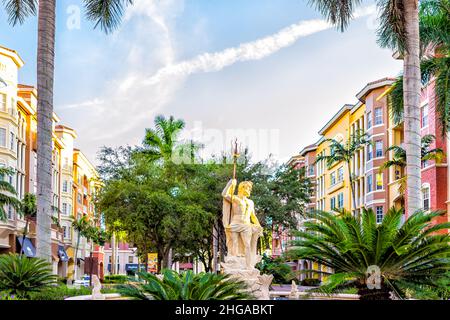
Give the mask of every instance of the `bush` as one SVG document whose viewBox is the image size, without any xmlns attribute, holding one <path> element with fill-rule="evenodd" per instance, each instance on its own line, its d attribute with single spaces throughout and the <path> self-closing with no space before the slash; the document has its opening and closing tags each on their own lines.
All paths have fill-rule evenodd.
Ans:
<svg viewBox="0 0 450 320">
<path fill-rule="evenodd" d="M 274 259 L 264 255 L 260 263 L 256 264 L 256 268 L 260 270 L 262 274 L 268 274 L 273 275 L 273 283 L 280 284 L 291 284 L 292 280 L 296 280 L 295 274 L 292 270 L 290 266 L 286 264 L 283 260 L 279 258 Z"/>
<path fill-rule="evenodd" d="M 124 275 L 108 275 L 104 277 L 104 279 L 103 283 L 108 284 L 124 284 L 128 282 L 128 277 Z"/>
<path fill-rule="evenodd" d="M 191 270 L 180 274 L 172 270 L 164 270 L 162 280 L 150 273 L 139 273 L 142 280 L 146 281 L 146 284 L 138 283 L 123 285 L 119 288 L 119 292 L 124 296 L 130 297 L 141 300 L 241 300 L 254 298 L 248 291 L 248 286 L 245 282 L 231 278 L 230 275 L 208 273 L 194 274 Z"/>
<path fill-rule="evenodd" d="M 0 301 L 13 300 L 20 300 L 16 295 L 8 293 L 9 292 L 0 292 Z"/>
<path fill-rule="evenodd" d="M 56 276 L 52 275 L 51 265 L 46 260 L 35 258 L 29 258 L 15 254 L 0 255 L 0 291 L 4 291 L 19 298 L 26 298 L 33 292 L 39 291 L 56 282 Z"/>
<path fill-rule="evenodd" d="M 77 296 L 88 295 L 92 295 L 92 289 L 87 287 L 73 288 L 69 288 L 64 284 L 60 284 L 58 285 L 46 288 L 38 292 L 31 293 L 29 297 L 30 300 L 64 300 L 65 298 Z"/>
<path fill-rule="evenodd" d="M 301 284 L 303 286 L 319 286 L 321 282 L 319 279 L 309 278 L 307 278 L 303 280 L 302 279 Z"/>
</svg>

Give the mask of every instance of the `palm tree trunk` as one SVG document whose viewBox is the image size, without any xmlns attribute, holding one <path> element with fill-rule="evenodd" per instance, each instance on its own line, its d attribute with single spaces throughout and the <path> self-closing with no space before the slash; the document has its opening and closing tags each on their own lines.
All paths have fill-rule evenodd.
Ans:
<svg viewBox="0 0 450 320">
<path fill-rule="evenodd" d="M 77 231 L 78 235 L 77 236 L 77 242 L 75 251 L 74 260 L 74 281 L 77 280 L 77 276 L 78 264 L 77 265 L 78 253 L 79 245 L 81 236 L 80 235 L 80 231 Z"/>
<path fill-rule="evenodd" d="M 351 163 L 349 162 L 347 162 L 348 172 L 351 189 L 351 194 L 353 205 L 354 211 L 355 209 L 355 215 L 356 213 L 357 207 L 356 203 L 356 199 L 355 188 L 353 182 L 353 178 L 351 168 Z"/>
<path fill-rule="evenodd" d="M 420 101 L 421 87 L 420 72 L 419 25 L 418 0 L 404 0 L 407 38 L 406 49 L 404 56 L 404 82 L 403 86 L 404 94 L 404 125 L 406 158 L 407 162 L 406 168 L 407 184 L 407 215 L 414 213 L 422 207 L 421 202 L 421 146 L 420 123 Z"/>
<path fill-rule="evenodd" d="M 52 204 L 52 129 L 53 103 L 53 92 L 55 45 L 55 15 L 56 0 L 39 0 L 38 23 L 37 76 L 38 101 L 37 110 L 37 116 L 38 120 L 37 131 L 37 237 L 36 242 L 37 256 L 51 262 L 51 226 Z"/>
</svg>

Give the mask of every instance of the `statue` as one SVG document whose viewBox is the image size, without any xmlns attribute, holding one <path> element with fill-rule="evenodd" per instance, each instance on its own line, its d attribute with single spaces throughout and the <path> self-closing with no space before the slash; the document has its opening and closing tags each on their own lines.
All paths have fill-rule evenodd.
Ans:
<svg viewBox="0 0 450 320">
<path fill-rule="evenodd" d="M 92 278 L 93 287 L 92 292 L 92 300 L 105 300 L 105 298 L 104 294 L 101 293 L 101 284 L 99 279 L 97 275 L 93 275 Z"/>
<path fill-rule="evenodd" d="M 255 268 L 256 264 L 261 261 L 261 256 L 257 255 L 257 244 L 263 230 L 256 216 L 254 203 L 250 198 L 253 185 L 250 181 L 241 182 L 238 187 L 238 192 L 235 196 L 235 190 L 237 185 L 236 174 L 236 161 L 238 156 L 237 145 L 236 141 L 233 155 L 234 161 L 234 166 L 233 179 L 230 180 L 222 192 L 223 202 L 223 223 L 225 230 L 226 240 L 226 244 L 228 252 L 224 262 L 222 262 L 223 272 L 237 279 L 245 281 L 248 285 L 250 291 L 258 300 L 270 300 L 269 288 L 273 278 L 273 275 L 261 275 L 259 270 Z"/>
<path fill-rule="evenodd" d="M 235 190 L 237 183 L 236 179 L 232 179 L 228 183 L 223 191 L 222 195 L 224 199 L 223 212 L 223 222 L 227 239 L 227 248 L 231 257 L 245 257 L 246 265 L 247 270 L 253 269 L 256 263 L 258 262 L 256 256 L 258 239 L 262 234 L 262 229 L 256 216 L 253 201 L 249 199 L 252 189 L 252 182 L 246 181 L 240 183 L 238 189 L 238 194 L 234 195 Z"/>
</svg>

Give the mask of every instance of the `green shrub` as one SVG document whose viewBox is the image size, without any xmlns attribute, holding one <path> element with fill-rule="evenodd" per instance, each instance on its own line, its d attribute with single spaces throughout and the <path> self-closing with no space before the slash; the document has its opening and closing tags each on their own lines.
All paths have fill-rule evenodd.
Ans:
<svg viewBox="0 0 450 320">
<path fill-rule="evenodd" d="M 180 274 L 172 270 L 163 270 L 163 280 L 150 273 L 139 273 L 139 277 L 147 283 L 136 283 L 120 286 L 119 291 L 122 295 L 142 300 L 236 300 L 253 299 L 252 295 L 248 293 L 248 287 L 245 282 L 230 278 L 230 275 L 208 273 L 194 274 L 191 270 Z"/>
<path fill-rule="evenodd" d="M 108 275 L 104 277 L 103 283 L 108 284 L 124 284 L 128 282 L 128 277 L 124 275 Z"/>
<path fill-rule="evenodd" d="M 69 288 L 64 284 L 60 284 L 58 285 L 49 287 L 42 290 L 38 292 L 31 293 L 29 297 L 30 300 L 64 300 L 65 298 L 77 296 L 90 295 L 92 294 L 92 289 L 87 287 L 73 288 Z"/>
<path fill-rule="evenodd" d="M 52 275 L 51 265 L 45 260 L 37 258 L 29 258 L 15 254 L 0 255 L 0 291 L 4 291 L 20 298 L 26 298 L 33 292 L 39 291 L 47 287 L 56 282 L 56 276 Z"/>
<path fill-rule="evenodd" d="M 20 300 L 16 295 L 8 293 L 9 292 L 0 292 L 0 301 L 13 300 Z"/>
<path fill-rule="evenodd" d="M 307 278 L 303 280 L 302 279 L 301 284 L 303 286 L 319 286 L 321 282 L 319 279 L 311 278 Z"/>
<path fill-rule="evenodd" d="M 256 268 L 260 270 L 262 274 L 268 274 L 273 275 L 273 284 L 291 284 L 293 280 L 297 280 L 295 274 L 292 270 L 290 266 L 285 263 L 282 259 L 278 258 L 274 259 L 265 255 L 263 255 L 261 262 L 256 265 Z"/>
</svg>

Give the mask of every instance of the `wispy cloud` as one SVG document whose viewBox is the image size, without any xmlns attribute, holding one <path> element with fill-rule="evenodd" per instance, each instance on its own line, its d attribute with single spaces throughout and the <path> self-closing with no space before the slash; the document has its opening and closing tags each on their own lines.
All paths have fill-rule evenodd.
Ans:
<svg viewBox="0 0 450 320">
<path fill-rule="evenodd" d="M 238 62 L 259 60 L 274 54 L 284 48 L 291 46 L 301 38 L 329 29 L 333 27 L 330 23 L 322 19 L 309 20 L 302 21 L 285 28 L 274 34 L 254 41 L 242 44 L 236 47 L 229 48 L 219 52 L 201 54 L 190 60 L 168 65 L 162 68 L 147 80 L 143 84 L 148 85 L 156 84 L 168 77 L 184 77 L 193 74 L 219 71 Z M 354 13 L 354 17 L 358 18 L 374 14 L 376 10 L 375 6 L 369 6 L 360 9 Z"/>
</svg>

